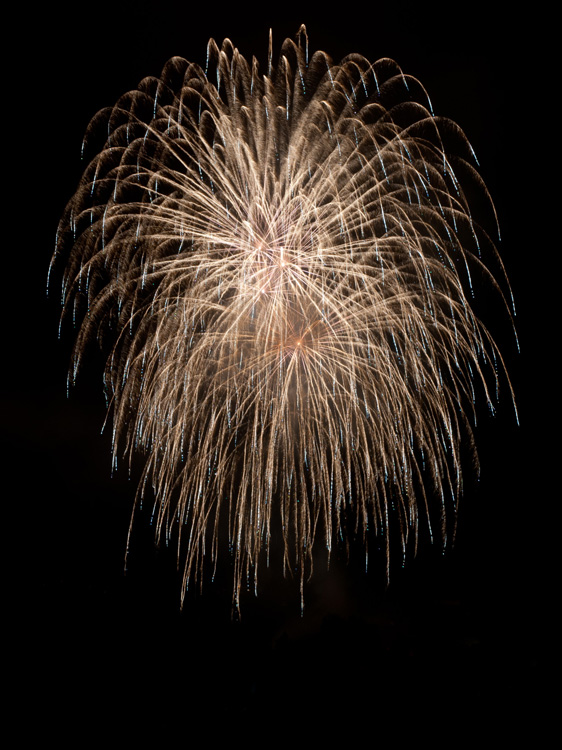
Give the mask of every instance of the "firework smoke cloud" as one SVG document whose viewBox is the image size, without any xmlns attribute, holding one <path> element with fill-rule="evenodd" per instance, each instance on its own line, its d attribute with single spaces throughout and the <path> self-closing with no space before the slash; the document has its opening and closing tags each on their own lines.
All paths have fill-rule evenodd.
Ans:
<svg viewBox="0 0 562 750">
<path fill-rule="evenodd" d="M 475 399 L 480 395 L 492 407 L 503 365 L 495 343 L 472 309 L 472 278 L 484 276 L 498 293 L 510 291 L 504 276 L 496 283 L 487 259 L 502 268 L 493 243 L 478 226 L 465 197 L 467 183 L 491 204 L 466 137 L 454 123 L 435 116 L 424 88 L 388 58 L 372 63 L 354 53 L 335 65 L 323 51 L 310 54 L 304 27 L 294 41 L 285 40 L 275 67 L 270 54 L 266 71 L 243 57 L 227 39 L 220 48 L 211 39 L 204 67 L 173 57 L 158 78 L 148 78 L 92 120 L 84 141 L 85 155 L 101 133 L 106 143 L 90 162 L 60 224 L 53 264 L 64 264 L 63 314 L 76 322 L 77 337 L 69 379 L 74 382 L 87 343 L 97 340 L 108 355 L 104 381 L 113 423 L 113 462 L 139 454 L 146 458 L 136 501 L 153 503 L 157 539 L 177 543 L 186 589 L 222 556 L 232 554 L 234 607 L 247 580 L 257 589 L 259 569 L 279 540 L 285 570 L 296 572 L 301 588 L 312 571 L 313 549 L 324 546 L 328 557 L 339 539 L 364 541 L 377 534 L 388 559 L 394 544 L 405 550 L 409 539 L 416 542 L 421 526 L 444 545 L 454 532 L 457 502 L 462 490 L 460 445 L 471 441 Z"/>
</svg>

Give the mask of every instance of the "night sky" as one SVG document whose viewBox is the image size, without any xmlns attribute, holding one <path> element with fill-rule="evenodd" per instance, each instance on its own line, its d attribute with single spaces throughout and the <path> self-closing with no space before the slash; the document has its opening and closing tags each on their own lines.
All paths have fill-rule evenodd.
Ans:
<svg viewBox="0 0 562 750">
<path fill-rule="evenodd" d="M 317 724 L 368 725 L 371 738 L 415 716 L 420 737 L 438 730 L 453 738 L 491 719 L 494 733 L 540 726 L 542 673 L 551 659 L 551 516 L 556 496 L 550 458 L 555 448 L 544 428 L 555 406 L 550 397 L 553 373 L 544 378 L 548 332 L 543 276 L 553 272 L 550 258 L 541 269 L 548 233 L 545 221 L 537 221 L 547 150 L 538 135 L 548 50 L 534 37 L 540 27 L 534 18 L 495 17 L 473 6 L 464 13 L 401 3 L 402 11 L 350 4 L 346 12 L 292 12 L 288 6 L 225 12 L 211 3 L 194 13 L 189 3 L 124 2 L 75 10 L 41 9 L 4 71 L 9 85 L 5 155 L 16 163 L 6 184 L 13 199 L 7 221 L 11 227 L 5 320 L 6 352 L 3 395 L 5 504 L 10 507 L 8 580 L 14 584 L 13 692 L 21 711 L 36 716 L 45 735 L 69 736 L 119 717 L 137 730 L 148 716 L 179 731 L 208 718 L 227 725 L 243 741 L 262 721 L 287 723 L 303 715 Z M 375 563 L 366 575 L 360 550 L 353 551 L 349 563 L 341 555 L 328 573 L 320 561 L 306 593 L 306 612 L 301 618 L 298 583 L 284 580 L 276 570 L 264 571 L 261 597 L 243 596 L 241 621 L 231 620 L 228 570 L 189 596 L 181 612 L 174 551 L 156 549 L 146 512 L 136 518 L 128 572 L 124 574 L 124 552 L 136 484 L 123 470 L 111 478 L 110 431 L 100 434 L 105 415 L 102 387 L 102 360 L 93 347 L 78 385 L 67 399 L 66 374 L 73 339 L 69 325 L 58 340 L 60 275 L 49 300 L 44 290 L 58 220 L 81 175 L 80 139 L 91 117 L 176 55 L 203 63 L 207 39 L 229 37 L 242 53 L 266 61 L 269 28 L 273 27 L 275 52 L 284 38 L 293 35 L 306 22 L 311 49 L 325 49 L 334 59 L 356 51 L 372 60 L 389 55 L 426 86 L 436 112 L 458 121 L 471 141 L 498 212 L 503 237 L 499 246 L 514 291 L 521 351 L 518 355 L 507 319 L 490 321 L 511 374 L 521 418 L 517 428 L 506 391 L 494 419 L 482 411 L 476 435 L 482 467 L 479 483 L 471 478 L 468 466 L 456 545 L 445 554 L 427 545 L 395 571 L 388 589 Z"/>
</svg>

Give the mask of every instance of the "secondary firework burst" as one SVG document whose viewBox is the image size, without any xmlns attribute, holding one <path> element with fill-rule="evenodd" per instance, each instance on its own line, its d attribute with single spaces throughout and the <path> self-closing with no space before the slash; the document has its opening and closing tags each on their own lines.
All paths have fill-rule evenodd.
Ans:
<svg viewBox="0 0 562 750">
<path fill-rule="evenodd" d="M 85 153 L 102 133 L 105 142 L 88 166 L 60 224 L 54 263 L 65 262 L 62 305 L 79 327 L 69 379 L 74 382 L 87 342 L 97 339 L 108 354 L 104 383 L 113 419 L 113 461 L 140 453 L 146 457 L 137 502 L 151 496 L 157 539 L 176 540 L 186 585 L 203 577 L 204 562 L 213 568 L 224 544 L 232 553 L 234 604 L 247 580 L 257 587 L 259 567 L 279 538 L 285 570 L 296 571 L 301 587 L 312 570 L 313 550 L 321 543 L 329 556 L 338 538 L 367 540 L 367 528 L 381 539 L 388 561 L 394 537 L 403 550 L 423 525 L 444 544 L 454 530 L 457 500 L 462 490 L 460 442 L 470 440 L 473 406 L 478 390 L 492 408 L 502 364 L 496 345 L 470 306 L 471 279 L 475 271 L 499 291 L 486 257 L 502 269 L 493 244 L 473 219 L 460 173 L 491 202 L 474 166 L 474 155 L 464 135 L 454 123 L 434 116 L 424 87 L 387 58 L 373 63 L 354 53 L 335 65 L 323 51 L 309 55 L 306 31 L 302 27 L 295 41 L 285 40 L 276 67 L 270 53 L 266 72 L 242 56 L 227 39 L 220 48 L 211 39 L 204 67 L 173 57 L 158 78 L 149 78 L 93 119 L 85 138 Z M 437 497 L 437 514 L 428 511 Z"/>
</svg>

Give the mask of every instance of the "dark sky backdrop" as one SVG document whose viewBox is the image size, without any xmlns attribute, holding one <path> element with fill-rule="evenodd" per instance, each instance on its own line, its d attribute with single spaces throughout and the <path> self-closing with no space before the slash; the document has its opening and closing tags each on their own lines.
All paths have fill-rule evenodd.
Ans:
<svg viewBox="0 0 562 750">
<path fill-rule="evenodd" d="M 321 716 L 326 709 L 333 722 L 370 725 L 383 732 L 399 714 L 423 712 L 425 732 L 439 725 L 452 733 L 479 719 L 494 718 L 494 727 L 517 726 L 523 715 L 535 719 L 540 671 L 549 657 L 548 519 L 554 502 L 544 424 L 555 404 L 538 409 L 536 393 L 548 405 L 549 387 L 540 374 L 545 322 L 536 307 L 541 298 L 537 226 L 528 207 L 542 186 L 532 160 L 544 161 L 533 147 L 534 107 L 540 99 L 547 50 L 536 42 L 536 18 L 506 17 L 476 6 L 439 10 L 432 4 L 343 4 L 336 10 L 293 12 L 286 5 L 225 11 L 215 4 L 199 7 L 174 1 L 167 3 L 123 2 L 64 10 L 51 7 L 36 11 L 33 28 L 21 41 L 21 54 L 6 64 L 14 90 L 8 116 L 14 140 L 5 144 L 20 166 L 12 222 L 18 233 L 9 251 L 14 267 L 7 286 L 8 363 L 3 409 L 7 419 L 5 488 L 13 476 L 17 482 L 7 494 L 16 516 L 7 531 L 13 542 L 19 638 L 16 642 L 18 692 L 49 727 L 72 732 L 121 713 L 138 726 L 138 706 L 155 716 L 164 711 L 178 727 L 199 722 L 210 707 L 218 723 L 235 714 L 250 732 L 257 716 L 287 721 L 300 714 Z M 123 556 L 135 485 L 123 474 L 110 478 L 109 435 L 99 436 L 104 416 L 100 363 L 94 356 L 77 389 L 66 399 L 65 382 L 71 336 L 57 340 L 57 288 L 48 302 L 43 292 L 57 221 L 80 176 L 80 142 L 89 118 L 148 75 L 157 75 L 165 61 L 175 54 L 203 63 L 207 39 L 230 37 L 245 55 L 266 59 L 269 27 L 273 27 L 275 50 L 285 36 L 294 36 L 301 22 L 307 23 L 311 49 L 324 49 L 337 58 L 355 50 L 373 60 L 388 55 L 425 84 L 437 113 L 456 119 L 470 138 L 497 206 L 503 233 L 500 249 L 516 295 L 522 354 L 517 357 L 507 322 L 499 323 L 500 341 L 515 384 L 523 425 L 516 429 L 507 398 L 502 401 L 497 419 L 484 419 L 477 433 L 482 463 L 481 484 L 469 484 L 460 514 L 457 546 L 444 557 L 426 547 L 397 574 L 386 592 L 376 571 L 365 577 L 357 560 L 337 563 L 330 574 L 319 573 L 307 593 L 307 612 L 300 618 L 297 586 L 264 575 L 263 596 L 245 598 L 242 622 L 231 622 L 227 583 L 210 584 L 179 613 L 179 586 L 171 555 L 154 550 L 146 516 L 138 518 L 129 573 L 123 576 Z"/>
</svg>

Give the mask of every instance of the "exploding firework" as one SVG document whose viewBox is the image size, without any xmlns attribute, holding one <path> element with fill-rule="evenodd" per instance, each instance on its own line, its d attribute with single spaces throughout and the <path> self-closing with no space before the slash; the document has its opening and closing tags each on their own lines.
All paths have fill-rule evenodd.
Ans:
<svg viewBox="0 0 562 750">
<path fill-rule="evenodd" d="M 380 537 L 388 562 L 393 533 L 404 551 L 423 523 L 444 544 L 454 531 L 457 501 L 462 490 L 461 439 L 472 441 L 471 422 L 478 391 L 492 408 L 502 364 L 496 345 L 469 303 L 475 272 L 499 290 L 485 257 L 500 263 L 493 243 L 474 221 L 467 199 L 467 184 L 480 190 L 494 212 L 465 136 L 454 123 L 434 116 L 424 87 L 387 58 L 373 63 L 354 53 L 335 65 L 322 51 L 309 56 L 307 33 L 302 27 L 295 41 L 284 41 L 278 63 L 262 74 L 255 59 L 249 62 L 229 42 L 209 42 L 205 68 L 178 58 L 170 59 L 159 78 L 149 78 L 91 121 L 84 148 L 102 132 L 105 144 L 89 164 L 60 224 L 54 262 L 64 257 L 63 308 L 79 325 L 69 382 L 74 382 L 86 344 L 93 338 L 109 348 L 104 383 L 113 418 L 113 459 L 145 455 L 137 502 L 151 494 L 157 540 L 175 538 L 186 584 L 201 579 L 205 560 L 215 567 L 223 540 L 234 560 L 234 607 L 247 580 L 257 588 L 259 564 L 279 537 L 285 569 L 296 572 L 301 588 L 312 570 L 313 550 L 320 540 L 330 554 L 338 538 L 367 540 L 367 529 Z"/>
</svg>

